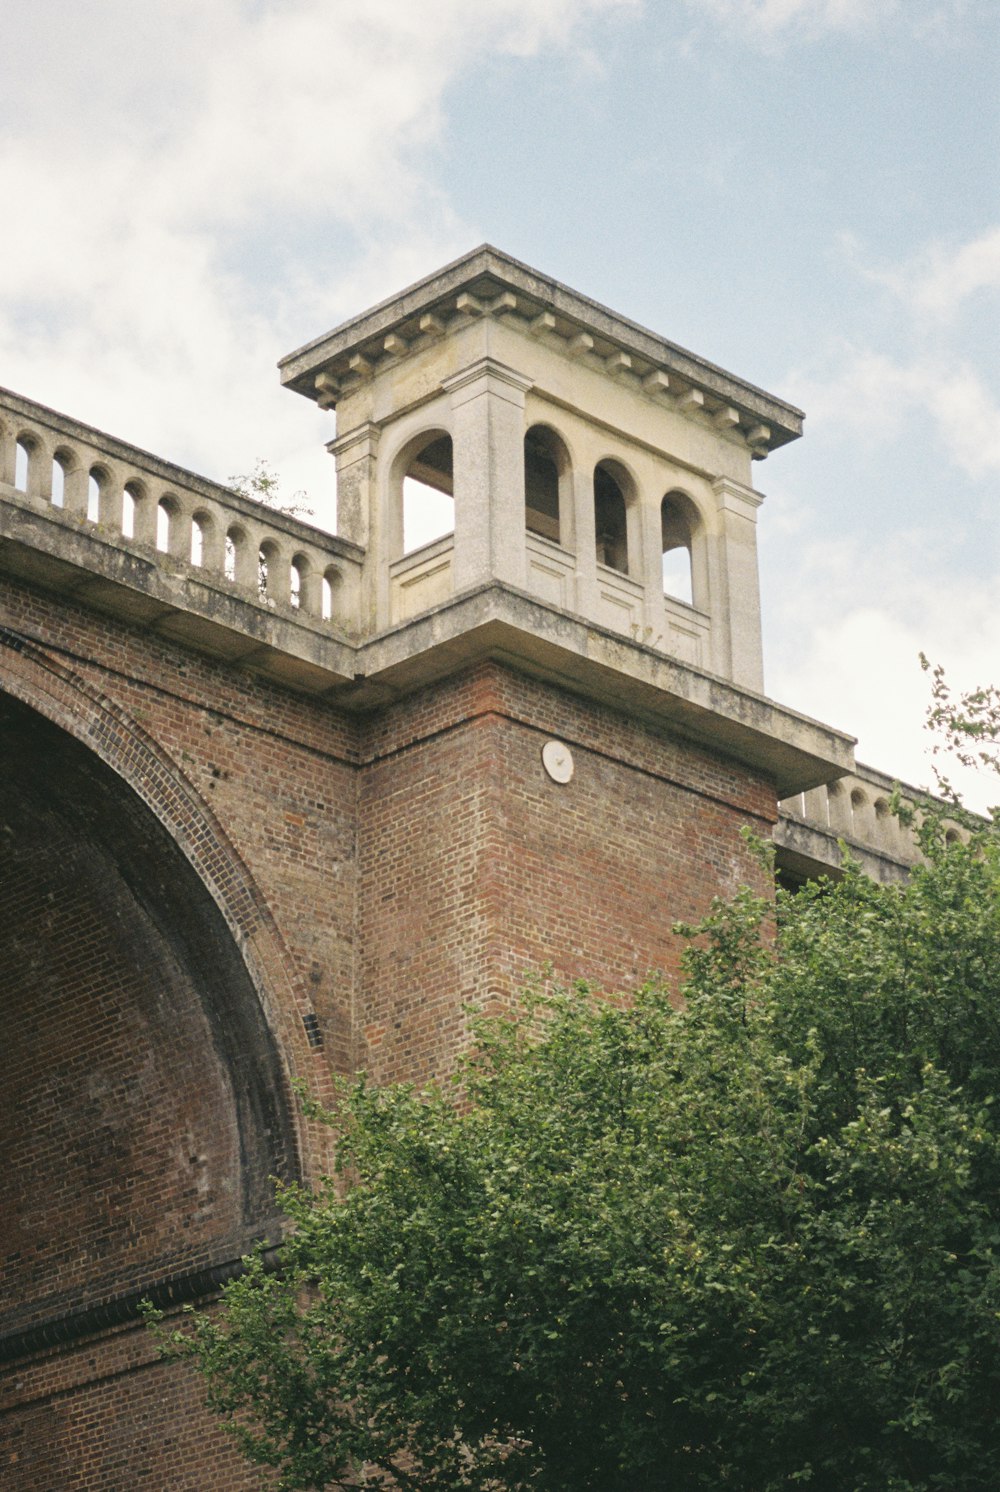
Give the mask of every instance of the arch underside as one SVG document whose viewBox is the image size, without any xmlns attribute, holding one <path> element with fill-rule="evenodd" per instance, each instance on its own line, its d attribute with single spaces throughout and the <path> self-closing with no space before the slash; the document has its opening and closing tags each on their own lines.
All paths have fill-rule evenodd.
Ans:
<svg viewBox="0 0 1000 1492">
<path fill-rule="evenodd" d="M 245 1252 L 256 1237 L 274 1233 L 273 1176 L 292 1177 L 296 1151 L 281 1064 L 245 963 L 222 913 L 172 837 L 133 790 L 81 743 L 15 698 L 0 694 L 0 1181 L 0 1338 L 40 1323 L 76 1315 L 164 1280 L 217 1267 Z"/>
</svg>

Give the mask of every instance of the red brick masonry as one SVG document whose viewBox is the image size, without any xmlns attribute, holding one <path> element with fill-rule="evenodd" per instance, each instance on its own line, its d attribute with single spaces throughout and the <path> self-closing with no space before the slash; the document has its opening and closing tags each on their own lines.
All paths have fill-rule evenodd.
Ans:
<svg viewBox="0 0 1000 1492">
<path fill-rule="evenodd" d="M 744 823 L 766 833 L 777 815 L 773 786 L 738 764 L 495 663 L 482 664 L 360 719 L 327 700 L 296 695 L 146 632 L 5 579 L 0 588 L 0 883 L 0 1142 L 5 1193 L 0 1219 L 0 1481 L 11 1492 L 248 1488 L 261 1484 L 240 1465 L 187 1374 L 158 1364 L 131 1306 L 144 1290 L 197 1294 L 258 1236 L 275 1236 L 269 1176 L 308 1174 L 324 1164 L 324 1137 L 299 1121 L 289 1081 L 301 1076 L 322 1095 L 332 1073 L 367 1067 L 376 1079 L 421 1078 L 447 1067 L 464 1037 L 463 1005 L 506 998 L 524 974 L 550 960 L 559 975 L 627 988 L 655 968 L 676 974 L 678 950 L 670 929 L 756 873 L 737 832 Z M 551 736 L 570 746 L 576 771 L 562 787 L 543 772 L 540 747 Z"/>
</svg>

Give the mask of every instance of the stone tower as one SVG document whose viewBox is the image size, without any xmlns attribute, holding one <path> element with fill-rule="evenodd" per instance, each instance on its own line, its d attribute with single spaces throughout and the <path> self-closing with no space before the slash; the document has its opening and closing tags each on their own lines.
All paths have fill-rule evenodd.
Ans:
<svg viewBox="0 0 1000 1492">
<path fill-rule="evenodd" d="M 801 434 L 802 413 L 486 246 L 281 362 L 285 385 L 337 411 L 339 437 L 330 445 L 337 462 L 340 534 L 364 549 L 361 627 L 374 635 L 462 594 L 497 583 L 758 693 L 763 689 L 755 528 L 759 497 L 751 485 L 751 461 Z M 410 472 L 454 494 L 454 536 L 416 559 L 406 555 L 402 519 L 404 482 Z M 691 569 L 687 605 L 663 596 L 663 554 L 682 550 Z"/>
<path fill-rule="evenodd" d="M 335 410 L 339 532 L 336 538 L 14 394 L 0 391 L 0 1177 L 0 1480 L 14 1492 L 239 1489 L 256 1485 L 201 1408 L 197 1385 L 157 1361 L 136 1316 L 139 1299 L 207 1299 L 255 1238 L 278 1236 L 269 1176 L 310 1178 L 329 1160 L 294 1099 L 295 1078 L 323 1096 L 334 1074 L 365 1067 L 377 1082 L 444 1071 L 464 1038 L 467 1003 L 503 999 L 540 964 L 617 989 L 678 964 L 671 928 L 757 873 L 739 831 L 772 832 L 782 799 L 807 804 L 853 767 L 852 740 L 763 696 L 752 461 L 800 434 L 798 411 L 489 248 L 482 248 L 282 361 L 287 386 Z M 794 823 L 797 864 L 816 854 L 817 830 Z"/>
</svg>

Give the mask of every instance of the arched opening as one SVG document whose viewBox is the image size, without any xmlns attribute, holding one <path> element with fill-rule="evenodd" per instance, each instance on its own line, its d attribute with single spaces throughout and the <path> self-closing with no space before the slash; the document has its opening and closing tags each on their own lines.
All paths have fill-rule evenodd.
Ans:
<svg viewBox="0 0 1000 1492">
<path fill-rule="evenodd" d="M 296 1171 L 294 1139 L 280 1061 L 246 965 L 218 906 L 170 834 L 135 792 L 82 744 L 19 702 L 0 694 L 0 843 L 0 1266 L 0 1332 L 19 1332 L 118 1300 L 127 1300 L 162 1278 L 231 1261 L 275 1226 L 271 1175 L 291 1178 Z"/>
<path fill-rule="evenodd" d="M 684 492 L 672 491 L 664 496 L 661 505 L 661 527 L 663 558 L 662 577 L 664 594 L 690 605 L 696 604 L 693 562 L 693 541 L 698 522 L 698 515 L 690 498 Z"/>
<path fill-rule="evenodd" d="M 855 788 L 851 791 L 850 798 L 852 827 L 855 835 L 859 838 L 867 840 L 874 836 L 875 824 L 875 814 L 873 804 L 864 791 L 859 788 Z"/>
<path fill-rule="evenodd" d="M 51 501 L 53 506 L 61 509 L 65 507 L 67 482 L 74 465 L 73 457 L 68 450 L 57 450 L 53 456 L 51 479 Z"/>
<path fill-rule="evenodd" d="M 330 567 L 323 573 L 321 588 L 321 619 L 326 620 L 331 620 L 333 616 L 337 588 L 340 578 L 340 573 L 335 567 Z"/>
<path fill-rule="evenodd" d="M 899 838 L 898 829 L 898 821 L 894 816 L 888 799 L 880 796 L 874 801 L 874 824 L 876 841 L 882 846 L 891 850 L 895 848 Z"/>
<path fill-rule="evenodd" d="M 224 542 L 224 575 L 229 582 L 234 583 L 237 577 L 237 564 L 238 546 L 241 535 L 241 530 L 228 529 Z"/>
<path fill-rule="evenodd" d="M 829 784 L 827 788 L 829 827 L 837 832 L 851 834 L 853 830 L 853 814 L 850 798 L 842 783 L 838 780 Z"/>
<path fill-rule="evenodd" d="M 138 505 L 142 501 L 144 494 L 141 484 L 131 481 L 125 484 L 123 491 L 122 524 L 122 534 L 125 538 L 134 539 L 136 535 L 136 514 Z"/>
<path fill-rule="evenodd" d="M 174 504 L 169 498 L 164 497 L 160 499 L 157 506 L 155 547 L 158 551 L 166 553 L 170 550 L 173 536 L 172 531 L 176 515 Z"/>
<path fill-rule="evenodd" d="M 431 435 L 410 458 L 402 480 L 402 553 L 407 554 L 454 531 L 454 489 L 452 440 L 448 434 Z"/>
<path fill-rule="evenodd" d="M 258 590 L 260 598 L 265 601 L 275 602 L 282 599 L 275 594 L 276 587 L 275 580 L 280 552 L 277 543 L 266 539 L 260 546 L 258 554 Z"/>
<path fill-rule="evenodd" d="M 29 437 L 20 437 L 15 443 L 15 461 L 14 484 L 15 490 L 28 494 L 29 474 L 33 449 L 33 443 Z"/>
<path fill-rule="evenodd" d="M 201 511 L 192 514 L 189 562 L 195 567 L 204 567 L 206 559 L 206 547 L 213 528 L 213 520 L 209 514 Z"/>
<path fill-rule="evenodd" d="M 528 430 L 524 440 L 524 465 L 526 530 L 561 544 L 564 538 L 561 520 L 561 495 L 569 474 L 569 459 L 564 443 L 547 426 L 537 425 Z"/>
<path fill-rule="evenodd" d="M 626 575 L 629 569 L 626 490 L 627 480 L 624 473 L 614 462 L 602 461 L 594 469 L 594 497 L 597 562 Z"/>
<path fill-rule="evenodd" d="M 292 557 L 290 568 L 290 576 L 289 599 L 291 607 L 296 610 L 302 609 L 305 595 L 305 584 L 309 571 L 309 561 L 304 555 L 298 554 Z"/>
<path fill-rule="evenodd" d="M 102 497 L 109 477 L 102 467 L 94 466 L 88 474 L 87 503 L 87 517 L 90 522 L 99 523 L 101 518 Z"/>
</svg>

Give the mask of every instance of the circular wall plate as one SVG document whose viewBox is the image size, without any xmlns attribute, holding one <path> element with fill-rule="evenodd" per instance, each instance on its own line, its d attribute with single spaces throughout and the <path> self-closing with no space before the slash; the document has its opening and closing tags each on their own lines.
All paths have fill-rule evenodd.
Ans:
<svg viewBox="0 0 1000 1492">
<path fill-rule="evenodd" d="M 541 753 L 543 765 L 550 778 L 558 784 L 566 784 L 573 778 L 574 766 L 572 755 L 568 746 L 557 740 L 552 739 L 545 742 Z"/>
</svg>

